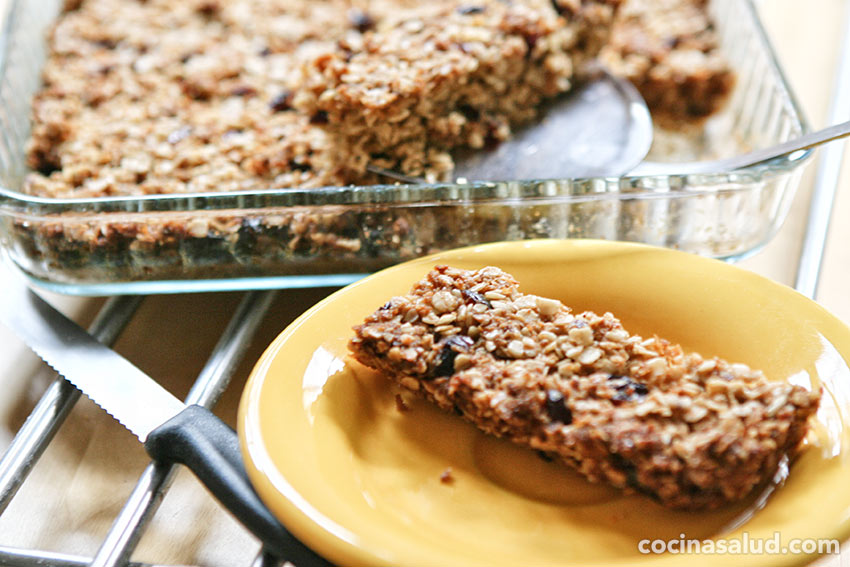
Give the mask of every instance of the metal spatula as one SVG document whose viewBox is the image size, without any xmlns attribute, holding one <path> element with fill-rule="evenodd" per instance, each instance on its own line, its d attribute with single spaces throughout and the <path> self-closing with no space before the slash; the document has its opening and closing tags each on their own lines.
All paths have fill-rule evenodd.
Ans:
<svg viewBox="0 0 850 567">
<path fill-rule="evenodd" d="M 652 143 L 653 131 L 651 117 L 644 100 L 631 83 L 600 69 L 593 78 L 544 106 L 537 121 L 514 130 L 511 138 L 490 148 L 456 151 L 454 178 L 475 181 L 497 181 L 523 179 L 573 178 L 623 175 L 635 167 L 644 159 Z M 423 183 L 420 179 L 369 165 L 370 171 L 407 183 Z"/>
<path fill-rule="evenodd" d="M 773 146 L 759 149 L 727 158 L 706 161 L 661 163 L 657 162 L 643 162 L 628 175 L 677 175 L 703 174 L 730 171 L 768 163 L 778 158 L 821 145 L 831 141 L 850 136 L 850 120 L 815 131 Z"/>
</svg>

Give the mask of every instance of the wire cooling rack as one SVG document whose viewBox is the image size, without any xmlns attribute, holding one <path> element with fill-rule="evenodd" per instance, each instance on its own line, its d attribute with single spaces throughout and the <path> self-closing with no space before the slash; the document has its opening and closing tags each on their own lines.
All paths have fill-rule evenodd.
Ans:
<svg viewBox="0 0 850 567">
<path fill-rule="evenodd" d="M 148 564 L 132 562 L 130 558 L 146 527 L 169 488 L 175 471 L 173 466 L 163 466 L 152 462 L 145 469 L 93 558 L 36 550 L 0 546 L 0 566 L 35 567 L 51 566 L 62 567 L 141 567 Z M 80 392 L 61 377 L 56 376 L 0 459 L 0 514 L 4 513 L 9 504 L 80 397 Z M 235 369 L 276 295 L 274 291 L 246 292 L 184 401 L 212 408 L 226 388 Z M 840 173 L 844 143 L 833 143 L 822 150 L 797 272 L 796 289 L 809 297 L 815 296 L 835 191 Z M 89 330 L 101 342 L 111 346 L 133 317 L 143 298 L 138 296 L 111 297 L 99 312 Z M 850 119 L 850 10 L 848 10 L 842 53 L 837 71 L 829 117 L 829 124 Z M 246 557 L 245 564 L 254 567 L 270 567 L 283 562 L 262 552 L 254 557 Z"/>
<path fill-rule="evenodd" d="M 0 565 L 73 567 L 90 565 L 103 567 L 112 566 L 141 566 L 128 560 L 171 483 L 175 468 L 151 462 L 145 469 L 94 557 L 82 557 L 35 550 L 0 547 Z M 0 515 L 4 512 L 19 488 L 69 414 L 82 393 L 60 376 L 56 376 L 0 460 Z M 246 293 L 237 307 L 186 398 L 184 402 L 212 408 L 226 388 L 235 369 L 271 304 L 276 291 Z M 130 321 L 143 299 L 140 295 L 109 298 L 89 328 L 92 335 L 105 344 L 112 345 Z M 279 561 L 261 552 L 250 565 L 257 567 L 277 565 Z"/>
</svg>

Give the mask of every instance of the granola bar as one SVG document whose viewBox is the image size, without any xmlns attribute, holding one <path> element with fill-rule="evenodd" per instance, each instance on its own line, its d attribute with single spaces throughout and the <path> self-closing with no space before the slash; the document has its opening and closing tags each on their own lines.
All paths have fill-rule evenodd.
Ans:
<svg viewBox="0 0 850 567">
<path fill-rule="evenodd" d="M 574 313 L 558 301 L 519 292 L 516 280 L 494 266 L 471 272 L 439 265 L 414 287 L 409 295 L 393 298 L 357 327 L 348 347 L 358 361 L 384 373 L 406 389 L 416 392 L 447 410 L 456 411 L 484 431 L 560 458 L 592 481 L 605 481 L 617 487 L 638 490 L 673 508 L 712 508 L 744 497 L 775 472 L 783 456 L 793 454 L 807 432 L 807 420 L 817 410 L 820 394 L 789 383 L 769 381 L 763 374 L 742 364 L 682 352 L 682 348 L 656 336 L 646 339 L 629 333 L 612 314 Z"/>
<path fill-rule="evenodd" d="M 725 104 L 735 83 L 735 76 L 727 59 L 719 52 L 717 36 L 707 10 L 707 0 L 625 0 L 618 13 L 610 41 L 603 49 L 600 58 L 613 72 L 630 80 L 637 88 L 645 100 L 656 123 L 668 129 L 690 128 L 701 124 Z"/>
<path fill-rule="evenodd" d="M 386 17 L 368 34 L 339 42 L 337 50 L 317 57 L 306 69 L 306 86 L 296 104 L 331 131 L 338 155 L 342 155 L 343 178 L 357 179 L 366 173 L 366 165 L 374 165 L 436 180 L 454 167 L 449 151 L 458 147 L 480 148 L 507 139 L 513 125 L 532 119 L 541 101 L 567 91 L 584 63 L 596 56 L 608 38 L 618 0 L 569 1 L 521 0 L 506 3 L 500 0 L 442 1 L 422 4 Z"/>
</svg>

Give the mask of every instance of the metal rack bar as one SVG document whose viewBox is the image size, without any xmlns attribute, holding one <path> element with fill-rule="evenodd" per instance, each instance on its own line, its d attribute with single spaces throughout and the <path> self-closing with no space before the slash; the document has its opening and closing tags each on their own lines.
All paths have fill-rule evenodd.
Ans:
<svg viewBox="0 0 850 567">
<path fill-rule="evenodd" d="M 87 557 L 37 550 L 27 550 L 0 546 L 0 567 L 87 567 L 93 559 Z M 132 562 L 126 564 L 126 567 L 165 567 L 167 566 Z M 180 566 L 169 566 L 173 567 L 182 567 Z"/>
<path fill-rule="evenodd" d="M 58 375 L 45 392 L 24 424 L 15 437 L 0 461 L 0 515 L 4 511 L 31 470 L 79 398 L 82 393 Z M 107 345 L 113 344 L 142 301 L 142 297 L 116 297 L 108 300 L 97 316 L 89 329 L 95 338 Z"/>
<path fill-rule="evenodd" d="M 276 294 L 272 291 L 252 292 L 245 295 L 220 338 L 207 362 L 186 398 L 186 404 L 197 404 L 208 408 L 213 407 L 227 386 L 235 369 Z M 148 522 L 152 518 L 172 480 L 176 467 L 151 463 L 146 468 L 122 510 L 114 522 L 103 543 L 91 563 L 92 567 L 108 567 L 126 565 Z"/>
<path fill-rule="evenodd" d="M 795 289 L 813 299 L 816 295 L 817 289 L 835 196 L 841 171 L 846 141 L 830 143 L 822 149 L 815 184 L 811 198 L 807 226 L 799 261 L 795 285 Z M 845 8 L 845 18 L 843 32 L 843 41 L 836 74 L 836 79 L 827 124 L 835 124 L 850 119 L 850 8 Z"/>
</svg>

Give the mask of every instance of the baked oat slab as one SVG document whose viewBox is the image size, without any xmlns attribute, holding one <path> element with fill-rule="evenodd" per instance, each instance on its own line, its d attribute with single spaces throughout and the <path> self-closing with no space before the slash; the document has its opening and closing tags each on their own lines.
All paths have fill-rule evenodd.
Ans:
<svg viewBox="0 0 850 567">
<path fill-rule="evenodd" d="M 768 381 L 763 374 L 744 365 L 682 352 L 682 348 L 658 337 L 646 339 L 629 333 L 612 314 L 574 313 L 558 301 L 521 293 L 514 278 L 493 266 L 472 272 L 438 265 L 405 296 L 393 298 L 356 328 L 349 347 L 357 361 L 384 373 L 405 388 L 463 416 L 484 431 L 559 457 L 592 481 L 606 481 L 617 487 L 639 490 L 674 508 L 712 508 L 744 497 L 758 485 L 773 476 L 782 457 L 793 454 L 806 433 L 808 418 L 817 410 L 820 394 L 788 383 Z"/>
<path fill-rule="evenodd" d="M 434 179 L 449 173 L 453 166 L 449 151 L 460 146 L 477 147 L 506 139 L 513 125 L 533 118 L 541 102 L 568 90 L 584 64 L 599 55 L 617 73 L 633 81 L 648 100 L 656 120 L 670 124 L 702 120 L 721 105 L 733 83 L 732 72 L 719 51 L 704 0 L 432 0 L 426 3 L 413 0 L 188 0 L 176 3 L 165 0 L 69 0 L 49 35 L 49 54 L 42 73 L 43 83 L 32 103 L 32 133 L 27 148 L 27 163 L 32 169 L 22 188 L 26 193 L 49 198 L 81 198 L 231 191 L 373 183 L 383 179 L 364 173 L 368 163 Z"/>
</svg>

